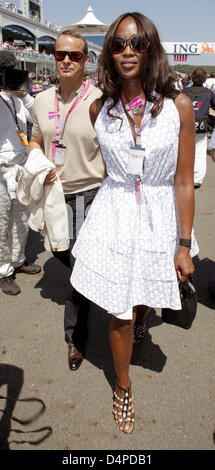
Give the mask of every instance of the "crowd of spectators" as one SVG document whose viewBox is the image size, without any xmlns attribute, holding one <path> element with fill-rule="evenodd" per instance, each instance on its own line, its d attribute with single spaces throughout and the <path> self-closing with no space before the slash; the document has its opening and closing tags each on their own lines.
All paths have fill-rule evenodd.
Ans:
<svg viewBox="0 0 215 470">
<path fill-rule="evenodd" d="M 1 42 L 0 40 L 0 50 L 3 49 L 11 50 L 13 52 L 19 57 L 17 58 L 27 58 L 31 59 L 31 58 L 35 59 L 37 58 L 50 60 L 54 60 L 54 54 L 45 52 L 45 48 L 42 52 L 36 51 L 29 43 L 28 45 L 23 42 L 18 40 L 15 40 L 11 42 L 7 41 Z M 94 56 L 94 54 L 93 54 L 91 55 L 90 56 L 89 63 L 91 64 L 95 64 L 95 66 L 97 62 Z M 19 44 L 21 42 L 23 45 Z"/>
<path fill-rule="evenodd" d="M 193 83 L 191 79 L 191 75 L 187 73 L 184 73 L 176 71 L 175 85 L 176 87 L 179 91 L 183 91 L 183 89 L 190 87 L 194 84 Z M 203 85 L 205 87 L 211 89 L 212 92 L 215 93 L 215 73 L 210 73 L 212 74 L 208 74 L 208 77 Z"/>
<path fill-rule="evenodd" d="M 31 96 L 35 97 L 39 92 L 43 91 L 48 88 L 55 85 L 60 82 L 59 81 L 57 75 L 41 75 L 37 77 L 35 73 L 30 71 L 29 76 L 29 92 Z M 92 76 L 86 75 L 84 80 L 87 80 L 93 85 L 97 87 L 98 85 L 98 81 L 97 76 Z"/>
<path fill-rule="evenodd" d="M 39 92 L 43 91 L 52 86 L 56 85 L 58 82 L 58 77 L 55 75 L 40 75 L 38 78 L 34 72 L 30 72 L 29 75 L 29 92 L 31 96 L 35 97 Z"/>
<path fill-rule="evenodd" d="M 46 59 L 54 59 L 54 55 L 52 54 L 47 54 L 45 50 L 45 48 L 43 52 L 36 51 L 31 45 L 20 45 L 16 43 L 16 41 L 11 42 L 7 41 L 3 41 L 5 42 L 0 42 L 0 49 L 8 49 L 12 51 L 18 55 L 22 57 L 35 58 L 41 57 L 41 58 L 45 56 Z"/>
</svg>

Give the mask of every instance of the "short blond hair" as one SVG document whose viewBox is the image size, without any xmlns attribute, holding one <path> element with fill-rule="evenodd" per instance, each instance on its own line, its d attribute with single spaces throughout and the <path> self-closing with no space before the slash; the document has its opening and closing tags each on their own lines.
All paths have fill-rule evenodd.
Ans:
<svg viewBox="0 0 215 470">
<path fill-rule="evenodd" d="M 68 36 L 80 39 L 84 42 L 84 47 L 83 51 L 84 55 L 88 55 L 88 46 L 87 42 L 84 37 L 77 33 L 72 30 L 68 29 L 59 34 L 57 39 L 56 38 L 55 44 L 55 46 L 57 41 L 61 36 Z"/>
</svg>

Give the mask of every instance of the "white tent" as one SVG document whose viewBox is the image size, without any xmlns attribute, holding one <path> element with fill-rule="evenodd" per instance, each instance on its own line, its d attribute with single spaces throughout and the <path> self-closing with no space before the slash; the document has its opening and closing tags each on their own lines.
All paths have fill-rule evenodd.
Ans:
<svg viewBox="0 0 215 470">
<path fill-rule="evenodd" d="M 96 26 L 106 26 L 104 23 L 97 19 L 95 15 L 94 14 L 93 10 L 91 6 L 89 6 L 86 14 L 84 18 L 80 21 L 74 24 L 74 26 L 77 25 Z"/>
</svg>

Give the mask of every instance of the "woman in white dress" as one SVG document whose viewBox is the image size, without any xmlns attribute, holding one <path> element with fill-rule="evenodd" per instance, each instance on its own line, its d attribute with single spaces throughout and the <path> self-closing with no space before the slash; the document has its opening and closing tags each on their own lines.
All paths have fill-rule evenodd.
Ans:
<svg viewBox="0 0 215 470">
<path fill-rule="evenodd" d="M 195 249 L 190 254 L 194 207 L 193 173 L 194 157 L 194 114 L 191 100 L 183 94 L 178 94 L 174 86 L 174 77 L 169 66 L 156 29 L 150 20 L 139 13 L 127 13 L 117 18 L 107 33 L 101 59 L 100 81 L 103 89 L 103 98 L 94 102 L 90 108 L 91 119 L 97 133 L 106 166 L 107 175 L 93 203 L 73 249 L 76 260 L 71 279 L 74 288 L 112 314 L 110 329 L 110 342 L 114 361 L 116 376 L 113 407 L 114 419 L 119 429 L 126 433 L 132 433 L 134 425 L 134 415 L 129 368 L 133 344 L 133 327 L 135 322 L 134 334 L 137 342 L 141 339 L 141 327 L 150 308 L 181 308 L 178 284 L 178 279 L 184 282 L 194 271 L 191 255 L 196 254 Z"/>
</svg>

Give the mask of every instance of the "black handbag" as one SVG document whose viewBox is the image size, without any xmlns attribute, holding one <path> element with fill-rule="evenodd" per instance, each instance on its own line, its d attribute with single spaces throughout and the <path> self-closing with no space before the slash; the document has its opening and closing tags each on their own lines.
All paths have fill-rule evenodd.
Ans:
<svg viewBox="0 0 215 470">
<path fill-rule="evenodd" d="M 179 281 L 179 288 L 181 300 L 182 308 L 181 310 L 174 310 L 166 308 L 162 308 L 162 318 L 163 322 L 177 326 L 186 329 L 190 329 L 194 320 L 196 316 L 197 308 L 197 292 L 190 277 L 186 282 Z"/>
</svg>

